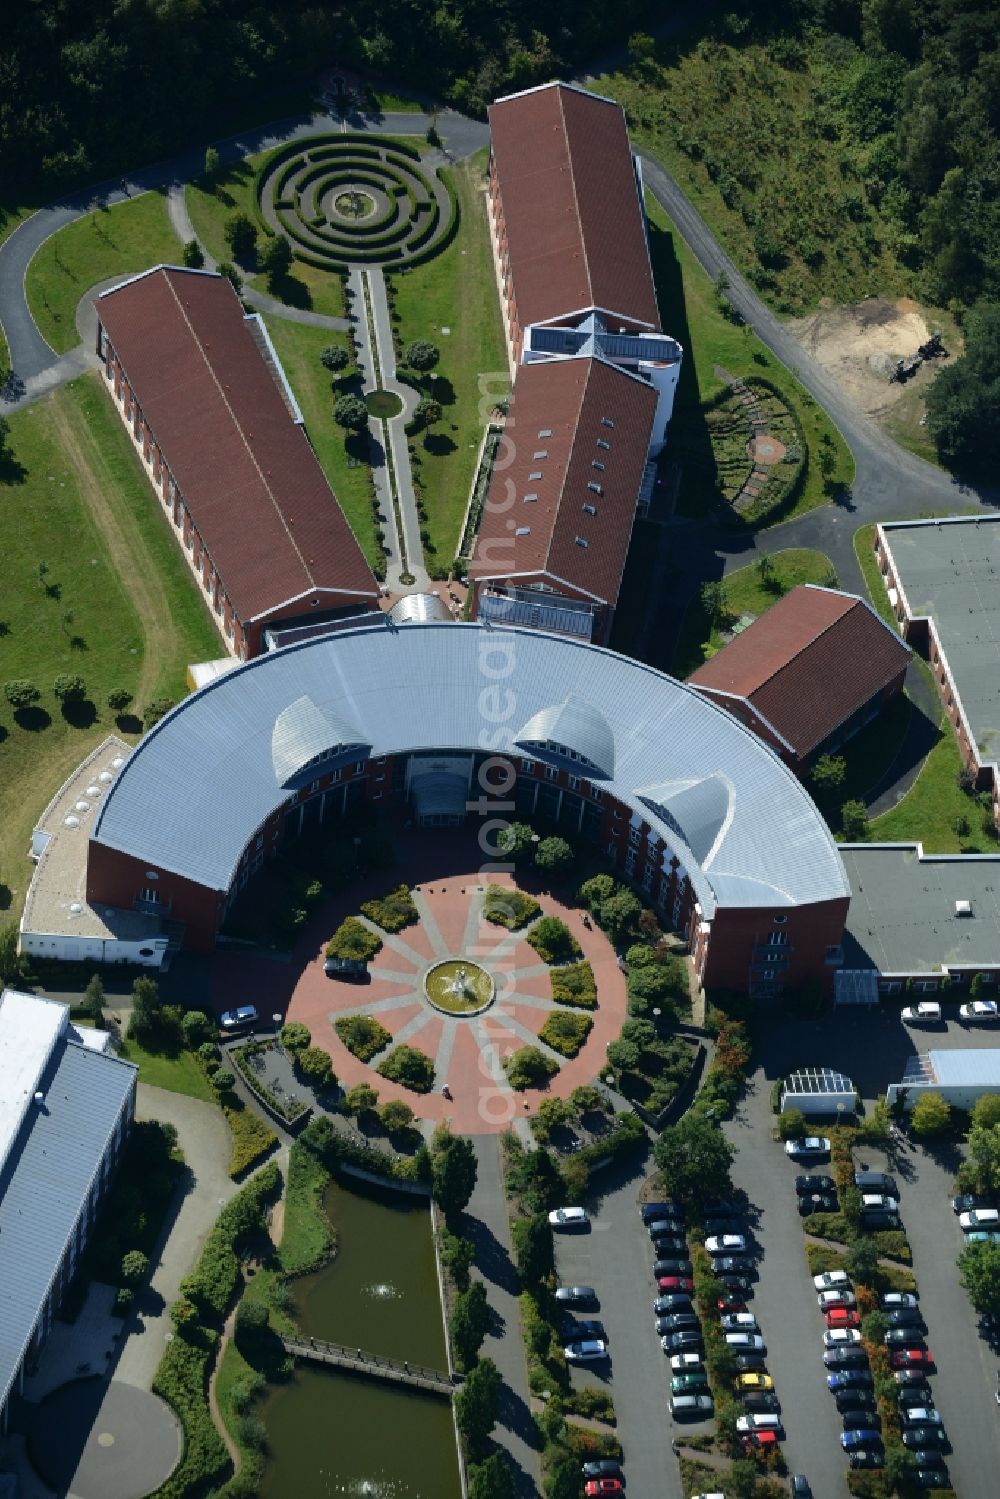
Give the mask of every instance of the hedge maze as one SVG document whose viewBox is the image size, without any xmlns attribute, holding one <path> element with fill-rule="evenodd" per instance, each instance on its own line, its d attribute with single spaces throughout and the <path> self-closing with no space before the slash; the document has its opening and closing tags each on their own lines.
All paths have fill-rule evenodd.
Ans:
<svg viewBox="0 0 1000 1499">
<path fill-rule="evenodd" d="M 257 178 L 257 202 L 265 232 L 285 234 L 297 259 L 321 269 L 339 271 L 360 263 L 398 268 L 423 262 L 443 247 L 455 231 L 458 206 L 451 187 L 436 172 L 430 178 L 420 166 L 420 151 L 407 141 L 354 134 L 312 138 L 307 144 L 296 142 L 268 160 Z"/>
</svg>

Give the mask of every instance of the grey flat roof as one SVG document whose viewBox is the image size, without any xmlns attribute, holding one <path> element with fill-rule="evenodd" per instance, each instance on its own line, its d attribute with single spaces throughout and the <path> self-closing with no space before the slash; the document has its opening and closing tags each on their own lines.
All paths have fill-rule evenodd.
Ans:
<svg viewBox="0 0 1000 1499">
<path fill-rule="evenodd" d="M 122 1108 L 134 1084 L 136 1069 L 130 1064 L 72 1042 L 58 1042 L 37 1087 L 46 1094 L 43 1106 L 32 1105 L 0 1177 L 0 1388 L 0 1406 L 5 1401 L 31 1337 L 51 1281 L 56 1272 Z"/>
<path fill-rule="evenodd" d="M 927 1054 L 937 1083 L 943 1086 L 964 1086 L 969 1087 L 1000 1086 L 1000 1048 L 962 1048 L 946 1050 L 930 1050 Z"/>
<path fill-rule="evenodd" d="M 1000 964 L 1000 855 L 920 855 L 918 844 L 846 845 L 840 849 L 853 892 L 844 936 L 844 968 L 874 967 L 886 974 L 935 973 L 946 967 L 990 967 Z M 969 901 L 972 915 L 956 915 L 958 901 Z"/>
<path fill-rule="evenodd" d="M 512 751 L 532 718 L 574 700 L 574 712 L 557 715 L 569 725 L 585 705 L 605 722 L 614 758 L 603 787 L 642 816 L 683 862 L 708 917 L 717 903 L 739 907 L 789 906 L 846 897 L 850 891 L 836 845 L 811 799 L 792 773 L 753 733 L 695 690 L 636 661 L 571 639 L 532 631 L 432 621 L 392 630 L 362 627 L 259 658 L 207 685 L 172 711 L 137 745 L 102 804 L 92 839 L 213 889 L 227 890 L 247 839 L 286 799 L 272 763 L 272 734 L 276 720 L 292 704 L 306 697 L 333 721 L 353 724 L 375 756 L 479 748 Z M 726 791 L 720 824 L 703 869 L 684 840 L 686 789 L 708 778 Z M 669 826 L 639 800 L 638 790 L 668 782 L 679 791 Z"/>
<path fill-rule="evenodd" d="M 982 763 L 1000 758 L 1000 517 L 957 517 L 943 520 L 883 525 L 883 530 L 911 617 L 932 617 Z"/>
</svg>

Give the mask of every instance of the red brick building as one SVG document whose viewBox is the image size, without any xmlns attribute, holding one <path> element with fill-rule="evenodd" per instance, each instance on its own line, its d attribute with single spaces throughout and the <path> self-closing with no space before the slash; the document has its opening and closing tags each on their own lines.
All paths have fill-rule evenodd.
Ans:
<svg viewBox="0 0 1000 1499">
<path fill-rule="evenodd" d="M 301 427 L 289 409 L 273 354 L 269 370 L 230 281 L 219 275 L 161 266 L 98 297 L 98 347 L 107 385 L 230 653 L 245 660 L 261 652 L 266 629 L 282 621 L 305 625 L 377 608 L 379 587 Z"/>
<path fill-rule="evenodd" d="M 689 676 L 689 683 L 746 724 L 801 774 L 821 756 L 834 750 L 875 717 L 902 686 L 910 656 L 909 650 L 866 602 L 856 596 L 808 584 L 793 589 Z"/>
</svg>

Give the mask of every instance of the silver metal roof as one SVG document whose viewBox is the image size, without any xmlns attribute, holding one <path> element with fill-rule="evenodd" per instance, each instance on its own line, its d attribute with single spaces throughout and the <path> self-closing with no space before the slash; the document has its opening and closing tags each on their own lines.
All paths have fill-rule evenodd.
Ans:
<svg viewBox="0 0 1000 1499">
<path fill-rule="evenodd" d="M 708 866 L 712 852 L 721 838 L 734 807 L 734 789 L 727 776 L 716 773 L 695 780 L 667 782 L 658 786 L 638 791 L 639 799 L 661 820 L 683 832 L 699 863 Z"/>
<path fill-rule="evenodd" d="M 564 699 L 535 714 L 515 735 L 515 744 L 530 746 L 551 743 L 572 751 L 590 766 L 609 779 L 613 778 L 615 763 L 615 741 L 613 732 L 607 720 L 594 705 L 571 693 Z"/>
<path fill-rule="evenodd" d="M 335 711 L 319 707 L 308 695 L 303 695 L 281 710 L 274 722 L 271 739 L 272 762 L 275 778 L 279 786 L 285 786 L 318 756 L 333 750 L 343 751 L 366 743 L 364 735 Z"/>
<path fill-rule="evenodd" d="M 100 808 L 93 839 L 216 890 L 227 890 L 248 838 L 286 798 L 276 783 L 270 747 L 274 724 L 285 709 L 305 695 L 334 719 L 355 723 L 375 755 L 482 748 L 514 751 L 523 726 L 563 704 L 559 717 L 606 725 L 613 756 L 607 792 L 640 814 L 679 856 L 708 916 L 718 903 L 736 907 L 787 906 L 847 897 L 850 889 L 836 845 L 807 792 L 780 760 L 746 728 L 694 690 L 638 662 L 581 642 L 532 630 L 491 629 L 480 624 L 426 623 L 395 631 L 363 628 L 296 646 L 248 663 L 188 698 L 155 726 L 132 753 Z M 637 791 L 670 780 L 695 783 L 715 774 L 730 788 L 728 819 L 704 872 L 685 832 L 686 807 L 677 807 L 678 831 L 640 803 Z M 703 819 L 698 815 L 690 838 L 702 843 Z M 593 753 L 606 762 L 608 746 L 588 742 Z M 588 705 L 588 713 L 567 707 L 572 702 Z"/>
<path fill-rule="evenodd" d="M 0 1366 L 0 1405 L 9 1394 L 52 1280 L 102 1160 L 119 1115 L 135 1081 L 136 1069 L 130 1064 L 72 1042 L 59 1041 L 38 1085 L 46 1097 L 43 1106 L 32 1105 L 0 1178 Z"/>
<path fill-rule="evenodd" d="M 448 608 L 438 594 L 421 592 L 405 595 L 398 600 L 389 611 L 389 618 L 396 624 L 431 621 L 448 621 L 451 617 Z"/>
</svg>

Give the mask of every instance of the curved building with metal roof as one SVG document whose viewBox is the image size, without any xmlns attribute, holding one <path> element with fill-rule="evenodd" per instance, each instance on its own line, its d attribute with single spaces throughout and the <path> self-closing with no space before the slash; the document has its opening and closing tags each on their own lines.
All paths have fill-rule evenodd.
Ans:
<svg viewBox="0 0 1000 1499">
<path fill-rule="evenodd" d="M 850 890 L 838 849 L 808 793 L 782 762 L 743 725 L 695 691 L 645 665 L 573 639 L 524 630 L 427 622 L 396 629 L 359 628 L 276 652 L 228 673 L 175 707 L 135 748 L 101 805 L 90 840 L 87 896 L 92 901 L 160 909 L 192 925 L 192 945 L 207 945 L 239 889 L 283 836 L 356 800 L 406 800 L 422 815 L 419 786 L 435 786 L 427 821 L 463 821 L 480 787 L 489 790 L 489 763 L 512 766 L 519 812 L 596 840 L 675 925 L 684 926 L 703 971 L 710 936 L 727 926 L 737 944 L 723 968 L 743 988 L 758 948 L 764 987 L 795 975 L 793 927 L 804 912 L 819 933 L 809 950 L 839 944 Z"/>
</svg>

